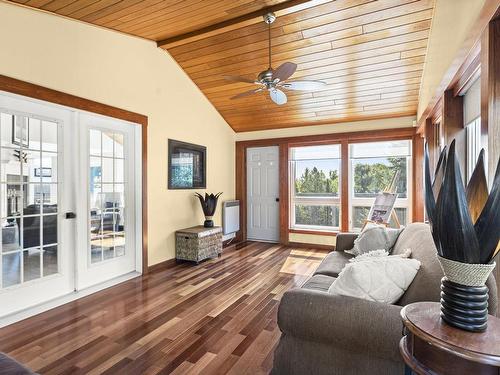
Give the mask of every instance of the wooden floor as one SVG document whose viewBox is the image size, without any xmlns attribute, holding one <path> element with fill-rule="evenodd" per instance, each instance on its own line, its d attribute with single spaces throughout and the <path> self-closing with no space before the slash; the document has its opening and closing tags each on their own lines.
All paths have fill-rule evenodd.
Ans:
<svg viewBox="0 0 500 375">
<path fill-rule="evenodd" d="M 280 335 L 276 322 L 279 300 L 285 291 L 302 283 L 314 270 L 325 255 L 325 251 L 299 249 L 255 242 L 241 245 L 225 252 L 221 258 L 196 265 L 184 263 L 169 269 L 158 270 L 143 278 L 138 278 L 7 327 L 0 330 L 0 349 L 41 374 L 239 374 L 267 374 L 272 366 L 273 352 Z"/>
</svg>

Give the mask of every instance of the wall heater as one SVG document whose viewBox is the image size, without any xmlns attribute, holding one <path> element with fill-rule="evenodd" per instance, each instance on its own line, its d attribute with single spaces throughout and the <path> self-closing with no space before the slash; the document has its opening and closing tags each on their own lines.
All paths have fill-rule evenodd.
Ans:
<svg viewBox="0 0 500 375">
<path fill-rule="evenodd" d="M 223 232 L 224 236 L 236 233 L 240 228 L 240 224 L 239 220 L 240 216 L 240 203 L 237 199 L 223 202 L 222 221 L 223 219 Z M 231 235 L 227 237 L 232 237 Z"/>
</svg>

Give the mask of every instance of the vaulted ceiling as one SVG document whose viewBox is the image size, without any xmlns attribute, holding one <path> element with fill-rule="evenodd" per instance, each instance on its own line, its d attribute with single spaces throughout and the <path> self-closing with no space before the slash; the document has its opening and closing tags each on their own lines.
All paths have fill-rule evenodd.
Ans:
<svg viewBox="0 0 500 375">
<path fill-rule="evenodd" d="M 23 4 L 158 42 L 159 47 L 168 51 L 207 97 L 235 131 L 259 130 L 379 118 L 384 118 L 416 114 L 419 89 L 435 0 L 183 0 L 12 0 Z M 297 63 L 298 69 L 289 81 L 307 79 L 324 81 L 328 84 L 318 91 L 310 92 L 287 91 L 288 103 L 278 107 L 265 92 L 232 101 L 230 96 L 255 88 L 252 84 L 226 81 L 224 75 L 238 75 L 253 79 L 268 66 L 267 26 L 259 16 L 272 9 L 278 17 L 271 27 L 274 68 L 286 61 Z"/>
</svg>

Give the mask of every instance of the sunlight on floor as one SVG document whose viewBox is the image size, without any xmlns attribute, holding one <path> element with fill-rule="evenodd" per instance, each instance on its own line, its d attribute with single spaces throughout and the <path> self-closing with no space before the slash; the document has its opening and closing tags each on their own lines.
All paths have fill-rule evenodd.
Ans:
<svg viewBox="0 0 500 375">
<path fill-rule="evenodd" d="M 304 249 L 292 249 L 289 255 L 279 273 L 284 273 L 303 276 L 311 276 L 320 263 L 327 254 L 327 252 L 323 251 Z"/>
</svg>

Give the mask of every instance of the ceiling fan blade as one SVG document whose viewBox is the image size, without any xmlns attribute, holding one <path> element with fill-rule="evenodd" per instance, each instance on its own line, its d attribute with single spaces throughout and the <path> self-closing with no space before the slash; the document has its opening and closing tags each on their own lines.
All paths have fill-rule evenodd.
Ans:
<svg viewBox="0 0 500 375">
<path fill-rule="evenodd" d="M 278 78 L 281 82 L 291 77 L 295 72 L 298 66 L 294 63 L 289 62 L 285 62 L 277 68 L 278 69 L 273 70 L 273 79 L 274 79 Z"/>
<path fill-rule="evenodd" d="M 269 91 L 271 99 L 276 103 L 276 104 L 281 105 L 285 104 L 287 101 L 287 97 L 284 92 L 278 89 L 272 89 Z"/>
<path fill-rule="evenodd" d="M 327 83 L 320 81 L 315 81 L 304 80 L 300 81 L 292 81 L 284 83 L 281 83 L 280 86 L 286 89 L 291 90 L 299 90 L 312 91 L 320 89 L 327 85 L 325 84 Z"/>
<path fill-rule="evenodd" d="M 256 89 L 251 90 L 244 92 L 243 92 L 232 97 L 229 99 L 236 99 L 248 96 L 259 92 L 263 91 L 263 88 L 258 88 Z"/>
<path fill-rule="evenodd" d="M 225 79 L 231 81 L 239 82 L 252 83 L 257 83 L 256 81 L 245 77 L 235 76 L 229 76 L 227 75 L 222 77 Z"/>
</svg>

